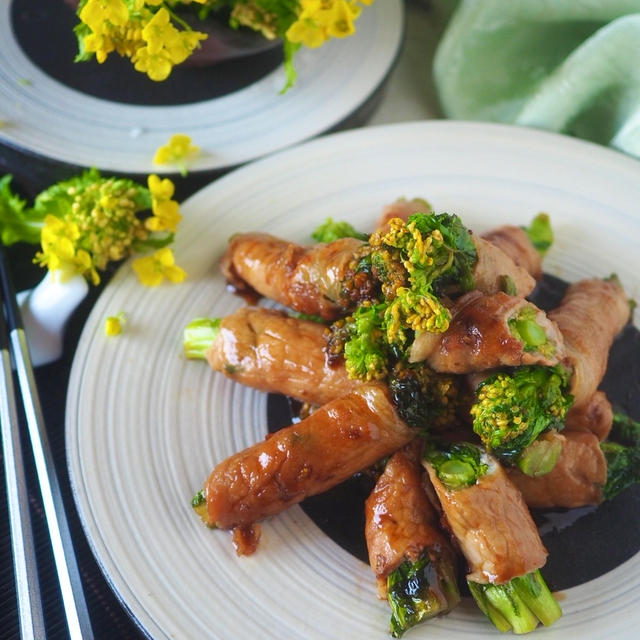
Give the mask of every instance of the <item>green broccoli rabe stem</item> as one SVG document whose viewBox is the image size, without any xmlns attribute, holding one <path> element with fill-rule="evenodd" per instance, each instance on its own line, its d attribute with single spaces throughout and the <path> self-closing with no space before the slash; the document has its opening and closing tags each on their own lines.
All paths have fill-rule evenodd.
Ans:
<svg viewBox="0 0 640 640">
<path fill-rule="evenodd" d="M 220 328 L 221 318 L 197 318 L 190 322 L 185 328 L 183 334 L 183 342 L 184 352 L 187 358 L 192 359 L 206 359 L 206 354 L 218 335 Z"/>
<path fill-rule="evenodd" d="M 516 460 L 516 464 L 523 473 L 529 476 L 535 477 L 544 475 L 550 472 L 555 466 L 563 450 L 563 445 L 562 441 L 555 431 L 550 431 L 543 434 L 535 441 L 523 450 Z"/>
<path fill-rule="evenodd" d="M 535 365 L 516 368 L 511 374 L 501 372 L 491 376 L 479 385 L 476 392 L 477 400 L 470 410 L 473 421 L 473 428 L 489 451 L 505 462 L 513 464 L 525 449 L 535 441 L 541 434 L 550 429 L 563 429 L 566 412 L 574 401 L 569 391 L 570 372 L 560 365 L 549 367 Z"/>
<path fill-rule="evenodd" d="M 496 627 L 501 631 L 511 630 L 517 634 L 529 633 L 535 629 L 539 622 L 548 627 L 561 617 L 562 611 L 558 603 L 548 588 L 538 569 L 523 576 L 514 578 L 510 581 L 502 585 L 484 584 L 467 581 L 471 593 L 479 607 Z"/>
<path fill-rule="evenodd" d="M 499 283 L 500 290 L 508 295 L 513 296 L 518 296 L 518 291 L 515 282 L 511 276 L 505 274 L 500 276 Z"/>
<path fill-rule="evenodd" d="M 536 349 L 548 340 L 543 328 L 532 318 L 528 319 L 519 319 L 515 320 L 513 326 L 519 336 L 524 344 L 526 350 L 534 350 Z"/>
<path fill-rule="evenodd" d="M 437 476 L 447 489 L 454 490 L 462 489 L 474 484 L 488 472 L 489 467 L 483 459 L 482 451 L 475 445 L 468 443 L 437 444 L 430 443 L 425 452 L 424 457 L 433 467 Z"/>
<path fill-rule="evenodd" d="M 544 256 L 553 244 L 554 238 L 548 214 L 544 213 L 540 213 L 534 218 L 529 227 L 522 227 L 527 234 L 533 245 L 541 256 Z"/>
<path fill-rule="evenodd" d="M 387 594 L 392 613 L 390 623 L 391 635 L 396 638 L 401 637 L 406 630 L 421 622 L 447 612 L 459 602 L 460 598 L 455 569 L 449 557 L 425 550 L 416 562 L 405 561 L 387 577 Z"/>
<path fill-rule="evenodd" d="M 536 351 L 548 357 L 552 356 L 555 352 L 555 344 L 549 340 L 544 329 L 538 322 L 536 317 L 537 311 L 534 307 L 526 306 L 519 310 L 515 317 L 508 320 L 508 325 L 512 335 L 523 343 L 524 351 L 529 352 Z"/>
</svg>

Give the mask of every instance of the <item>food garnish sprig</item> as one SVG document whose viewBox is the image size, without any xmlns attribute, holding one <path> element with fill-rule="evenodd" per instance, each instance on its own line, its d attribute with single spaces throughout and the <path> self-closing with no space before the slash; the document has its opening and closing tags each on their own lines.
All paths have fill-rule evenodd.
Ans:
<svg viewBox="0 0 640 640">
<path fill-rule="evenodd" d="M 354 301 L 357 305 L 352 314 L 332 324 L 328 347 L 329 357 L 334 359 L 343 356 L 350 377 L 371 380 L 385 379 L 395 362 L 405 360 L 414 337 L 418 332 L 442 333 L 447 330 L 452 315 L 441 299 L 452 284 L 458 292 L 471 290 L 473 286 L 472 270 L 478 256 L 470 234 L 456 215 L 419 213 L 412 215 L 407 222 L 397 218 L 391 220 L 387 229 L 372 234 L 363 248 L 352 277 L 344 283 L 344 295 L 346 300 Z M 367 287 L 362 286 L 363 277 L 367 282 Z"/>
<path fill-rule="evenodd" d="M 151 286 L 157 285 L 165 278 L 175 282 L 182 281 L 187 274 L 174 263 L 173 255 L 169 247 L 181 218 L 178 203 L 173 199 L 174 185 L 169 179 L 150 175 L 147 187 L 126 178 L 103 177 L 97 169 L 89 169 L 81 174 L 55 184 L 39 194 L 31 207 L 10 189 L 11 174 L 0 179 L 0 232 L 3 244 L 9 245 L 22 241 L 34 244 L 41 243 L 41 249 L 35 254 L 34 261 L 49 270 L 61 282 L 79 274 L 96 286 L 102 280 L 100 275 L 109 265 L 137 253 L 155 251 L 151 255 L 138 258 L 133 266 L 142 283 Z"/>
<path fill-rule="evenodd" d="M 552 438 L 540 438 L 541 434 L 563 429 L 565 416 L 572 404 L 573 398 L 569 391 L 571 372 L 561 364 L 553 367 L 535 366 L 521 366 L 512 371 L 492 374 L 479 385 L 476 391 L 477 399 L 470 410 L 474 430 L 486 448 L 504 462 L 517 465 L 527 475 L 542 475 L 554 468 L 563 446 Z"/>
<path fill-rule="evenodd" d="M 370 5 L 374 0 L 243 0 L 80 0 L 77 11 L 80 22 L 75 28 L 79 49 L 76 61 L 86 61 L 94 58 L 102 64 L 113 51 L 130 59 L 136 69 L 155 81 L 166 80 L 174 67 L 189 58 L 208 34 L 193 29 L 189 22 L 203 21 L 211 12 L 227 11 L 231 28 L 247 27 L 262 34 L 266 39 L 282 39 L 286 77 L 285 90 L 294 84 L 296 76 L 292 58 L 302 45 L 312 48 L 321 47 L 328 39 L 347 37 L 355 32 L 355 24 L 363 5 Z"/>
</svg>

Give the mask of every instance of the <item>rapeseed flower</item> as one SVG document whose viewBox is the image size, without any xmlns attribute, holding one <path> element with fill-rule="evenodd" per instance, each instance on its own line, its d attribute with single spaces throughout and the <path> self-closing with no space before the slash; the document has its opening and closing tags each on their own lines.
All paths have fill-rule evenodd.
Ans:
<svg viewBox="0 0 640 640">
<path fill-rule="evenodd" d="M 152 161 L 156 164 L 171 164 L 176 166 L 183 177 L 187 174 L 187 164 L 190 159 L 199 153 L 199 147 L 192 144 L 190 136 L 183 134 L 174 134 L 170 139 L 168 143 L 158 148 Z"/>
<path fill-rule="evenodd" d="M 145 220 L 145 226 L 152 231 L 166 231 L 175 232 L 178 224 L 182 218 L 179 212 L 179 206 L 178 202 L 172 199 L 175 188 L 173 182 L 166 178 L 161 180 L 157 175 L 153 174 L 148 177 L 148 185 L 152 200 L 152 211 L 154 215 Z"/>
<path fill-rule="evenodd" d="M 163 282 L 165 278 L 170 281 L 176 283 L 183 281 L 186 276 L 186 272 L 181 268 L 175 264 L 175 259 L 172 251 L 169 247 L 165 247 L 154 252 L 153 254 L 135 259 L 132 264 L 133 269 L 141 283 L 147 286 L 157 286 Z"/>
<path fill-rule="evenodd" d="M 126 321 L 124 312 L 121 312 L 116 315 L 112 316 L 108 316 L 105 321 L 105 335 L 109 337 L 113 337 L 121 334 L 123 330 L 123 326 Z"/>
<path fill-rule="evenodd" d="M 36 254 L 35 261 L 46 267 L 52 272 L 58 272 L 61 281 L 67 280 L 74 275 L 79 274 L 84 276 L 94 284 L 98 284 L 100 279 L 89 254 L 86 250 L 78 248 L 77 242 L 81 236 L 79 228 L 76 222 L 62 220 L 52 215 L 47 215 L 44 220 L 44 224 L 41 234 L 41 242 L 42 250 Z"/>
<path fill-rule="evenodd" d="M 355 20 L 359 17 L 361 10 L 360 3 L 368 5 L 374 0 L 363 0 L 359 2 L 352 0 L 300 0 L 300 12 L 296 21 L 286 30 L 286 37 L 290 42 L 303 44 L 308 47 L 313 48 L 319 47 L 332 37 L 342 38 L 351 35 L 355 32 Z"/>
<path fill-rule="evenodd" d="M 200 9 L 191 15 L 196 19 L 200 19 L 211 11 L 228 8 L 230 26 L 235 27 L 242 25 L 261 33 L 266 39 L 282 39 L 286 79 L 285 90 L 294 83 L 296 75 L 293 65 L 293 57 L 300 46 L 319 47 L 329 39 L 347 37 L 355 32 L 355 23 L 361 12 L 362 6 L 372 4 L 372 0 L 105 0 L 79 0 L 77 12 L 80 23 L 75 27 L 79 48 L 78 61 L 85 61 L 95 57 L 102 64 L 113 51 L 132 60 L 135 69 L 146 74 L 153 81 L 163 81 L 169 76 L 174 66 L 183 63 L 208 35 L 192 28 L 177 12 L 192 4 L 201 5 Z"/>
<path fill-rule="evenodd" d="M 108 25 L 121 26 L 125 25 L 129 19 L 129 10 L 123 0 L 88 0 L 83 6 L 79 7 L 79 18 L 86 24 L 96 33 L 101 33 Z"/>
<path fill-rule="evenodd" d="M 149 176 L 148 188 L 128 179 L 102 177 L 95 168 L 80 175 L 54 185 L 37 196 L 32 207 L 28 208 L 25 201 L 13 194 L 9 186 L 10 175 L 0 179 L 0 236 L 6 245 L 21 241 L 41 244 L 41 250 L 36 253 L 34 261 L 43 266 L 62 280 L 80 274 L 96 286 L 100 281 L 100 272 L 105 270 L 109 264 L 149 248 L 160 249 L 171 243 L 181 217 L 178 203 L 172 199 L 175 187 L 169 179 Z"/>
<path fill-rule="evenodd" d="M 112 51 L 131 59 L 136 69 L 147 74 L 154 81 L 164 81 L 170 74 L 173 66 L 182 62 L 199 46 L 200 41 L 206 38 L 206 34 L 192 30 L 190 26 L 169 10 L 176 3 L 160 0 L 81 0 L 78 9 L 78 16 L 81 22 L 75 29 L 79 43 L 79 53 L 75 60 L 89 60 L 94 54 L 99 63 L 104 62 Z M 176 28 L 174 20 L 181 25 L 181 29 Z M 202 5 L 204 0 L 194 0 Z"/>
<path fill-rule="evenodd" d="M 145 226 L 152 231 L 169 231 L 174 232 L 182 217 L 179 211 L 179 204 L 175 201 L 169 200 L 158 202 L 154 200 L 154 216 L 146 219 Z"/>
</svg>

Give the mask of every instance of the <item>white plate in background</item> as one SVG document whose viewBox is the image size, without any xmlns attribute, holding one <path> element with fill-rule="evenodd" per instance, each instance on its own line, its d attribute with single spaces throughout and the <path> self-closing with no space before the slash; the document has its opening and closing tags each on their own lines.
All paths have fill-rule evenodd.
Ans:
<svg viewBox="0 0 640 640">
<path fill-rule="evenodd" d="M 190 171 L 223 170 L 306 140 L 336 127 L 366 102 L 383 83 L 397 58 L 403 37 L 404 9 L 402 0 L 384 0 L 364 9 L 356 24 L 356 33 L 348 38 L 333 40 L 318 49 L 301 48 L 294 58 L 298 79 L 294 88 L 282 95 L 285 78 L 282 66 L 247 87 L 221 97 L 190 104 L 167 106 L 144 106 L 104 100 L 70 88 L 46 74 L 32 62 L 22 49 L 13 31 L 11 16 L 11 0 L 0 0 L 0 142 L 52 161 L 125 173 L 141 174 L 175 172 L 175 167 L 153 164 L 154 151 L 176 133 L 188 134 L 203 153 L 190 164 Z M 97 62 L 88 62 L 95 66 L 95 74 L 102 72 Z M 144 74 L 140 74 L 140 83 L 150 82 Z M 216 82 L 213 72 L 205 81 Z"/>
</svg>

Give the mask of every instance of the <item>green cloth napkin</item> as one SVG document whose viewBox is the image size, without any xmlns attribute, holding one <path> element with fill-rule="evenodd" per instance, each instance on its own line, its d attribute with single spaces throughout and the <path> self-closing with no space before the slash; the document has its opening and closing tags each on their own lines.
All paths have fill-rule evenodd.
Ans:
<svg viewBox="0 0 640 640">
<path fill-rule="evenodd" d="M 434 61 L 434 78 L 443 112 L 448 118 L 497 121 L 553 130 L 611 146 L 640 158 L 640 0 L 462 0 L 457 6 L 437 48 Z"/>
</svg>

